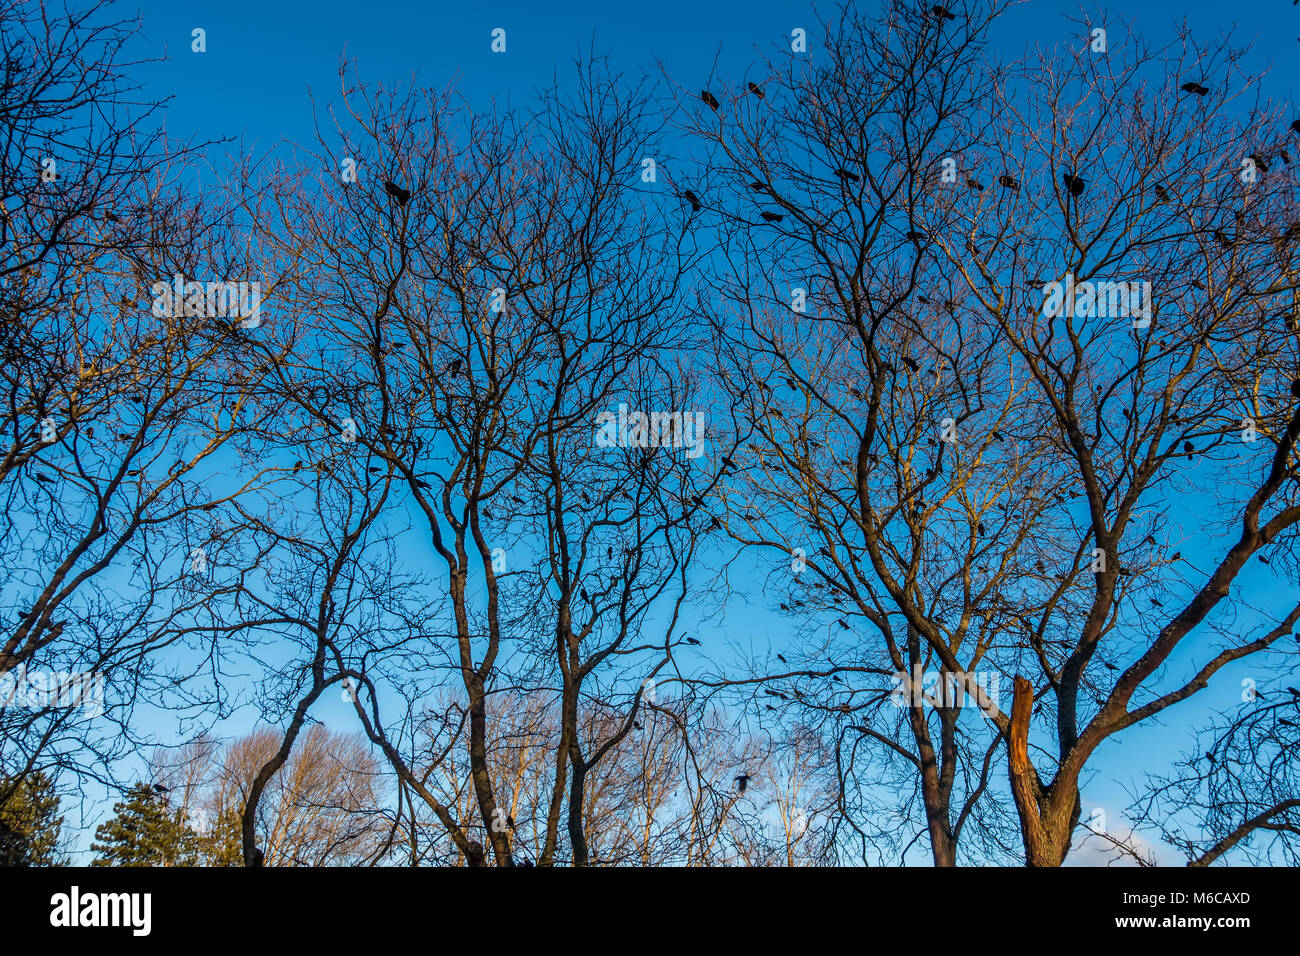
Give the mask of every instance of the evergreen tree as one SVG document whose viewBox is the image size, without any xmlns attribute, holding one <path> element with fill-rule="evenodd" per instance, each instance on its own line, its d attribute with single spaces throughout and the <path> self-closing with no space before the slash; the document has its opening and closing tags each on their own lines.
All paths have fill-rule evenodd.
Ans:
<svg viewBox="0 0 1300 956">
<path fill-rule="evenodd" d="M 29 774 L 20 781 L 11 796 L 0 808 L 0 867 L 62 865 L 65 861 L 60 852 L 63 817 L 58 812 L 60 800 L 53 790 L 53 782 L 44 772 L 36 771 Z M 6 791 L 12 783 L 12 778 L 0 777 L 0 792 Z"/>
<path fill-rule="evenodd" d="M 242 812 L 240 807 L 225 808 L 212 824 L 208 832 L 202 835 L 202 864 L 206 866 L 221 867 L 242 867 L 244 863 L 242 849 Z"/>
<path fill-rule="evenodd" d="M 98 854 L 92 866 L 145 866 L 156 867 L 197 865 L 199 861 L 200 839 L 187 824 L 181 811 L 172 809 L 168 800 L 148 785 L 140 782 L 128 792 L 126 802 L 114 804 L 115 816 L 97 828 L 92 850 Z"/>
</svg>

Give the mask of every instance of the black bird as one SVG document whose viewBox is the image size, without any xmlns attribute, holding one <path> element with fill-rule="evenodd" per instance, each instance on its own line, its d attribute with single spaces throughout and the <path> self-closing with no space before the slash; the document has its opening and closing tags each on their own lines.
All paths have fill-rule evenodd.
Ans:
<svg viewBox="0 0 1300 956">
<path fill-rule="evenodd" d="M 847 622 L 842 619 L 838 619 L 837 623 L 842 629 L 847 630 L 851 630 L 850 626 Z"/>
<path fill-rule="evenodd" d="M 935 17 L 939 19 L 951 21 L 956 19 L 956 15 L 944 6 L 937 4 L 931 7 L 931 12 Z"/>
<path fill-rule="evenodd" d="M 1296 119 L 1290 126 L 1290 129 L 1296 133 L 1300 133 L 1300 119 Z"/>
<path fill-rule="evenodd" d="M 1167 202 L 1169 197 L 1167 192 L 1163 186 L 1157 183 L 1154 187 L 1154 191 L 1159 201 L 1163 202 Z"/>
<path fill-rule="evenodd" d="M 1294 697 L 1300 698 L 1300 689 L 1295 688 L 1297 687 L 1288 686 L 1287 689 Z"/>
<path fill-rule="evenodd" d="M 1180 87 L 1183 92 L 1190 93 L 1200 96 L 1205 96 L 1210 91 L 1207 87 L 1195 82 L 1189 82 L 1184 84 Z"/>
<path fill-rule="evenodd" d="M 1154 606 L 1159 607 L 1163 607 L 1162 603 L 1156 598 L 1152 597 L 1150 601 Z"/>
<path fill-rule="evenodd" d="M 1187 456 L 1188 461 L 1191 461 L 1193 456 L 1194 448 L 1193 444 L 1189 441 L 1184 441 L 1184 451 Z"/>
<path fill-rule="evenodd" d="M 1291 161 L 1291 158 L 1287 150 L 1283 149 L 1284 150 L 1280 150 L 1279 155 L 1285 165 L 1289 165 Z"/>
<path fill-rule="evenodd" d="M 157 794 L 162 794 L 170 792 L 170 788 L 158 783 L 153 783 L 152 788 Z"/>
<path fill-rule="evenodd" d="M 581 588 L 580 591 L 581 596 L 584 601 L 590 601 L 590 597 L 589 594 L 585 588 Z"/>
<path fill-rule="evenodd" d="M 451 363 L 449 367 L 449 374 L 453 377 L 459 376 L 462 364 L 462 360 L 460 358 L 456 358 Z"/>
<path fill-rule="evenodd" d="M 860 177 L 854 173 L 846 169 L 841 168 L 836 170 L 836 175 L 843 180 L 854 182 L 860 182 Z"/>
<path fill-rule="evenodd" d="M 1213 236 L 1223 249 L 1231 249 L 1236 241 L 1221 230 L 1216 229 L 1213 233 Z"/>
<path fill-rule="evenodd" d="M 759 181 L 752 181 L 750 185 L 751 190 L 759 192 L 767 191 L 767 186 L 763 183 Z"/>
<path fill-rule="evenodd" d="M 909 356 L 904 356 L 902 360 L 907 367 L 913 372 L 919 371 L 919 364 Z"/>
<path fill-rule="evenodd" d="M 1065 173 L 1063 176 L 1063 181 L 1071 195 L 1077 198 L 1083 193 L 1086 183 L 1086 181 L 1070 173 Z"/>
<path fill-rule="evenodd" d="M 999 184 L 1004 188 L 1014 191 L 1018 191 L 1020 183 L 1008 174 L 1002 174 L 998 180 Z"/>
<path fill-rule="evenodd" d="M 1296 379 L 1291 382 L 1290 390 L 1293 397 L 1300 398 L 1300 379 Z"/>
<path fill-rule="evenodd" d="M 1213 753 L 1207 752 L 1205 755 L 1206 759 L 1212 764 L 1218 763 Z"/>
<path fill-rule="evenodd" d="M 982 535 L 986 533 L 986 528 L 983 522 L 979 522 L 977 526 L 977 530 L 978 534 Z"/>
<path fill-rule="evenodd" d="M 391 181 L 385 181 L 384 186 L 385 192 L 391 197 L 396 199 L 400 206 L 405 206 L 411 197 L 411 192 L 399 186 Z"/>
<path fill-rule="evenodd" d="M 761 87 L 757 84 L 751 81 L 747 83 L 747 88 L 749 92 L 757 96 L 761 99 L 764 98 L 764 93 Z"/>
<path fill-rule="evenodd" d="M 774 212 L 764 211 L 761 215 L 764 220 L 770 222 L 781 222 L 783 219 L 783 215 Z"/>
<path fill-rule="evenodd" d="M 255 847 L 252 856 L 251 866 L 256 867 L 264 867 L 264 854 L 261 848 Z"/>
<path fill-rule="evenodd" d="M 691 637 L 686 638 L 686 643 L 693 645 L 700 645 L 701 642 L 698 639 Z"/>
<path fill-rule="evenodd" d="M 1262 172 L 1267 173 L 1269 170 L 1269 165 L 1262 157 L 1257 154 L 1250 154 L 1247 158 L 1251 160 L 1254 165 Z"/>
<path fill-rule="evenodd" d="M 701 100 L 714 110 L 718 110 L 720 105 L 717 99 L 708 91 L 705 90 L 700 93 Z"/>
<path fill-rule="evenodd" d="M 702 207 L 699 198 L 689 189 L 683 192 L 683 197 L 690 203 L 693 212 L 699 212 Z"/>
<path fill-rule="evenodd" d="M 738 786 L 738 793 L 744 793 L 750 779 L 751 779 L 750 775 L 742 773 L 735 778 L 735 782 Z"/>
<path fill-rule="evenodd" d="M 968 177 L 966 180 L 966 184 L 968 188 L 977 190 L 978 191 L 983 191 L 985 187 L 983 185 L 973 178 Z"/>
<path fill-rule="evenodd" d="M 506 819 L 507 827 L 511 830 L 515 830 L 515 822 L 512 815 L 508 814 Z"/>
<path fill-rule="evenodd" d="M 926 235 L 922 232 L 916 231 L 910 231 L 906 234 L 906 238 L 916 244 L 920 244 L 926 239 Z"/>
<path fill-rule="evenodd" d="M 780 654 L 776 654 L 777 658 L 783 663 L 788 663 L 788 662 L 784 657 L 784 656 Z"/>
</svg>

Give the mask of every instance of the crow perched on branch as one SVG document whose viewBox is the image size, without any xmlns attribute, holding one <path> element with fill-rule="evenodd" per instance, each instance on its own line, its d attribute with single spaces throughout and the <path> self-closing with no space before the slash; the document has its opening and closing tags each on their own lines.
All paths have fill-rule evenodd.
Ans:
<svg viewBox="0 0 1300 956">
<path fill-rule="evenodd" d="M 411 197 L 411 192 L 399 186 L 391 181 L 385 181 L 384 186 L 385 192 L 391 197 L 397 200 L 400 206 L 405 206 Z"/>
</svg>

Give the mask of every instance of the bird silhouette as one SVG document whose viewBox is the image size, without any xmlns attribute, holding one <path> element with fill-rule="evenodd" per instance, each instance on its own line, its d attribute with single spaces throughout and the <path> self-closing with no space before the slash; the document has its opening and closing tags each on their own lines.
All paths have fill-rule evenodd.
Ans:
<svg viewBox="0 0 1300 956">
<path fill-rule="evenodd" d="M 975 179 L 967 176 L 966 183 L 967 187 L 982 192 L 985 187 Z"/>
<path fill-rule="evenodd" d="M 788 662 L 784 656 L 780 654 L 777 654 L 777 659 L 781 661 L 783 663 L 788 663 Z"/>
<path fill-rule="evenodd" d="M 1168 193 L 1162 185 L 1156 184 L 1154 187 L 1154 191 L 1159 201 L 1163 202 L 1167 202 L 1169 198 Z"/>
<path fill-rule="evenodd" d="M 931 12 L 936 18 L 943 20 L 951 21 L 956 19 L 956 15 L 943 5 L 932 5 Z"/>
<path fill-rule="evenodd" d="M 747 83 L 747 88 L 749 92 L 757 96 L 761 99 L 765 96 L 764 92 L 760 86 L 751 81 Z"/>
<path fill-rule="evenodd" d="M 840 168 L 836 170 L 836 175 L 843 180 L 850 181 L 855 183 L 860 181 L 860 177 L 847 169 Z"/>
<path fill-rule="evenodd" d="M 1300 133 L 1300 118 L 1291 123 L 1289 128 L 1296 133 Z"/>
<path fill-rule="evenodd" d="M 1071 195 L 1077 198 L 1083 193 L 1086 183 L 1086 181 L 1070 173 L 1065 173 L 1063 176 L 1063 181 Z"/>
<path fill-rule="evenodd" d="M 707 90 L 703 90 L 700 94 L 701 100 L 714 110 L 718 110 L 720 105 L 717 99 Z"/>
<path fill-rule="evenodd" d="M 400 206 L 405 206 L 411 197 L 411 192 L 399 186 L 391 181 L 385 181 L 384 186 L 385 192 L 391 197 L 397 200 Z"/>
<path fill-rule="evenodd" d="M 1265 159 L 1257 154 L 1250 154 L 1247 158 L 1262 172 L 1267 173 L 1269 170 L 1269 166 Z"/>
<path fill-rule="evenodd" d="M 737 784 L 739 793 L 744 793 L 751 778 L 748 774 L 743 773 L 735 777 L 735 783 Z"/>
<path fill-rule="evenodd" d="M 1293 397 L 1300 398 L 1300 379 L 1296 379 L 1291 382 L 1290 391 Z"/>
<path fill-rule="evenodd" d="M 1183 92 L 1190 93 L 1203 97 L 1210 92 L 1208 88 L 1196 82 L 1188 82 L 1183 84 L 1180 88 Z"/>
<path fill-rule="evenodd" d="M 773 212 L 765 211 L 760 214 L 763 220 L 770 222 L 781 222 L 783 219 L 783 215 Z"/>
<path fill-rule="evenodd" d="M 767 186 L 763 183 L 759 181 L 754 181 L 749 184 L 752 191 L 761 192 L 767 191 Z"/>
<path fill-rule="evenodd" d="M 694 192 L 688 189 L 683 192 L 682 196 L 690 203 L 693 212 L 699 212 L 702 207 L 699 199 Z"/>
<path fill-rule="evenodd" d="M 998 183 L 1004 188 L 1013 191 L 1018 191 L 1020 185 L 1018 181 L 1009 175 L 1005 174 L 999 176 Z"/>
<path fill-rule="evenodd" d="M 1187 460 L 1191 461 L 1193 457 L 1194 447 L 1190 441 L 1184 441 L 1184 451 L 1187 456 Z"/>
</svg>

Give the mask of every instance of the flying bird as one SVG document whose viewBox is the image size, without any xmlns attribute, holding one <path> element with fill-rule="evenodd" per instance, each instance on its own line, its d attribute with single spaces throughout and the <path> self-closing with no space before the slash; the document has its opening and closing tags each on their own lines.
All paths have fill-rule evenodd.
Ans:
<svg viewBox="0 0 1300 956">
<path fill-rule="evenodd" d="M 747 774 L 743 773 L 735 777 L 735 783 L 737 784 L 739 793 L 744 793 L 751 777 Z"/>
<path fill-rule="evenodd" d="M 391 197 L 396 199 L 400 206 L 405 206 L 411 197 L 411 192 L 399 186 L 391 181 L 385 181 L 384 186 L 385 192 Z"/>
</svg>

